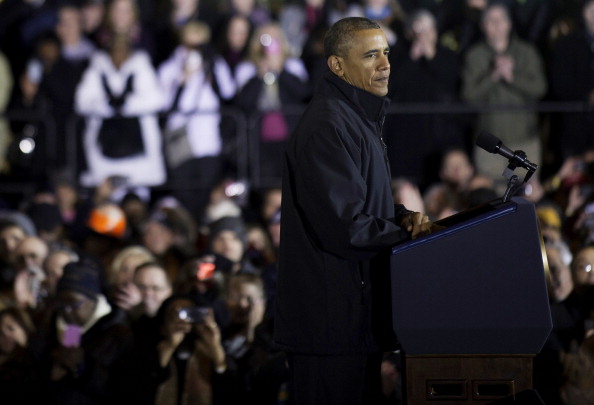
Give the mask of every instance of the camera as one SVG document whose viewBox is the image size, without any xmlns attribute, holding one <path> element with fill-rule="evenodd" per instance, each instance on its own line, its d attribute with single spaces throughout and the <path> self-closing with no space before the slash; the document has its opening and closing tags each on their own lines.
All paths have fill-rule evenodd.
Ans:
<svg viewBox="0 0 594 405">
<path fill-rule="evenodd" d="M 191 323 L 203 323 L 205 318 L 208 315 L 209 309 L 208 307 L 195 306 L 197 307 L 184 307 L 179 309 L 177 314 L 179 319 L 187 321 Z"/>
</svg>

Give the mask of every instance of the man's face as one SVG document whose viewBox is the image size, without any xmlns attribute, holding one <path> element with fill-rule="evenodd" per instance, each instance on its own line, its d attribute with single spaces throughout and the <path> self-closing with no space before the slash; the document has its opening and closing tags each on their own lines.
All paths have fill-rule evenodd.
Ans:
<svg viewBox="0 0 594 405">
<path fill-rule="evenodd" d="M 214 253 L 219 254 L 235 263 L 239 263 L 243 257 L 244 251 L 243 242 L 235 232 L 228 230 L 220 231 L 213 239 L 212 244 L 212 249 Z"/>
<path fill-rule="evenodd" d="M 156 315 L 163 301 L 171 295 L 171 288 L 168 282 L 166 274 L 164 270 L 156 266 L 149 267 L 145 267 L 135 274 L 134 281 L 140 292 L 143 305 L 147 315 L 152 317 Z"/>
<path fill-rule="evenodd" d="M 43 263 L 49 252 L 48 246 L 41 238 L 35 237 L 27 237 L 20 242 L 15 251 L 18 266 L 22 269 L 27 268 L 33 268 L 42 269 Z"/>
<path fill-rule="evenodd" d="M 496 6 L 491 8 L 486 14 L 483 21 L 483 28 L 488 41 L 500 41 L 507 40 L 511 31 L 511 22 L 504 8 Z"/>
<path fill-rule="evenodd" d="M 88 322 L 94 314 L 97 302 L 78 292 L 64 290 L 58 293 L 58 310 L 67 323 L 82 326 Z"/>
<path fill-rule="evenodd" d="M 385 96 L 388 92 L 388 83 L 390 71 L 390 65 L 388 60 L 389 48 L 385 35 L 381 29 L 371 29 L 367 30 L 362 30 L 355 33 L 353 42 L 346 57 L 340 58 L 342 70 L 339 74 L 343 79 L 352 85 L 378 96 Z"/>
</svg>

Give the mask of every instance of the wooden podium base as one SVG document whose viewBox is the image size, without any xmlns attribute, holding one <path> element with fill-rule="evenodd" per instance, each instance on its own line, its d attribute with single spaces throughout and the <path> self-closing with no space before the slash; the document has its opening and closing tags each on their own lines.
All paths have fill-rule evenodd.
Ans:
<svg viewBox="0 0 594 405">
<path fill-rule="evenodd" d="M 409 405 L 431 404 L 436 405 L 483 404 L 517 394 L 523 391 L 532 389 L 533 355 L 405 355 L 405 403 Z"/>
</svg>

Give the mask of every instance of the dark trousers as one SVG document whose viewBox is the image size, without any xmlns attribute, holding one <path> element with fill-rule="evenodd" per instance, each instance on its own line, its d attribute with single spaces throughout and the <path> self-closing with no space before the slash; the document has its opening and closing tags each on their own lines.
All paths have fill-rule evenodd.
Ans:
<svg viewBox="0 0 594 405">
<path fill-rule="evenodd" d="M 298 405 L 366 405 L 379 403 L 381 396 L 381 384 L 380 373 L 382 354 L 365 354 L 322 356 L 295 354 L 290 353 L 288 358 L 291 382 L 291 404 Z"/>
</svg>

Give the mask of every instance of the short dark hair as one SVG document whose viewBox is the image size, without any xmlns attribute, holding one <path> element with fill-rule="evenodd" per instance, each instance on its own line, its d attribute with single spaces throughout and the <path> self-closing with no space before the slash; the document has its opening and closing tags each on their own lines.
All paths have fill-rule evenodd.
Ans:
<svg viewBox="0 0 594 405">
<path fill-rule="evenodd" d="M 348 49 L 352 42 L 355 33 L 359 31 L 373 29 L 380 29 L 380 25 L 377 23 L 367 18 L 359 17 L 348 17 L 338 21 L 330 27 L 324 38 L 324 54 L 326 59 L 333 55 L 344 57 L 346 57 L 348 53 Z"/>
<path fill-rule="evenodd" d="M 507 18 L 510 22 L 511 23 L 513 22 L 509 7 L 508 8 L 507 4 L 500 0 L 498 0 L 491 3 L 489 3 L 481 13 L 481 24 L 484 23 L 486 16 L 491 10 L 495 8 L 499 8 L 503 10 Z"/>
</svg>

